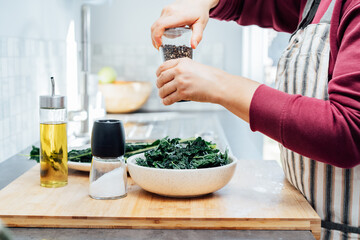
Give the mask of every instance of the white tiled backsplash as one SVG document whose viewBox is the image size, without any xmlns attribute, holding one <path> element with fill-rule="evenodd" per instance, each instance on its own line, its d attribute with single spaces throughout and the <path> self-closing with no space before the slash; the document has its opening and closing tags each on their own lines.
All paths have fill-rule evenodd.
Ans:
<svg viewBox="0 0 360 240">
<path fill-rule="evenodd" d="M 39 108 L 38 101 L 39 95 L 48 93 L 50 76 L 55 76 L 57 84 L 57 92 L 65 93 L 65 85 L 66 81 L 65 76 L 65 62 L 66 44 L 62 41 L 48 41 L 33 39 L 28 39 L 0 37 L 0 162 L 8 158 L 39 140 Z"/>
<path fill-rule="evenodd" d="M 159 52 L 150 44 L 145 45 L 133 44 L 122 45 L 120 44 L 92 44 L 92 51 L 91 68 L 93 73 L 96 74 L 102 67 L 109 66 L 115 69 L 118 75 L 118 78 L 128 81 L 148 81 L 153 83 L 153 90 L 147 102 L 144 106 L 143 109 L 150 111 L 181 110 L 215 110 L 220 108 L 218 105 L 191 102 L 183 103 L 177 103 L 166 107 L 161 103 L 155 83 L 156 83 L 156 70 L 161 64 L 161 57 Z M 194 50 L 194 60 L 204 64 L 222 69 L 224 69 L 224 45 L 221 43 L 217 43 L 213 44 L 208 44 L 205 46 L 200 46 L 198 50 Z"/>
</svg>

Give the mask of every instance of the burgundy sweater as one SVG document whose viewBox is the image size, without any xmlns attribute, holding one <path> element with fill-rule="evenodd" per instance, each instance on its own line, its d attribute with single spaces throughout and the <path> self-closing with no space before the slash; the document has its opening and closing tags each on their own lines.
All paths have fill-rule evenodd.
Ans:
<svg viewBox="0 0 360 240">
<path fill-rule="evenodd" d="M 255 92 L 250 107 L 250 126 L 253 131 L 259 131 L 276 140 L 289 149 L 315 160 L 344 168 L 350 168 L 360 164 L 360 0 L 337 0 L 334 9 L 331 22 L 330 33 L 329 81 L 328 86 L 329 100 L 323 100 L 297 95 L 288 94 L 264 85 L 260 86 Z M 291 33 L 295 31 L 302 15 L 306 0 L 220 0 L 219 4 L 212 10 L 210 16 L 221 20 L 234 21 L 241 25 L 255 25 L 272 28 L 276 30 Z M 315 18 L 314 23 L 320 19 L 330 0 L 322 0 Z"/>
</svg>

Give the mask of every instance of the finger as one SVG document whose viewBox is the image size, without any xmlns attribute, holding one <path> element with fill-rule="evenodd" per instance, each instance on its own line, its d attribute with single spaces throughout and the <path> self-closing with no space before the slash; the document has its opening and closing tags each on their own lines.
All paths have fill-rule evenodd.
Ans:
<svg viewBox="0 0 360 240">
<path fill-rule="evenodd" d="M 165 30 L 166 29 L 170 28 L 179 27 L 187 25 L 191 25 L 195 22 L 194 21 L 190 21 L 181 17 L 174 15 L 170 15 L 172 16 L 167 16 L 161 17 L 155 22 L 152 28 L 152 35 L 151 35 L 154 42 L 154 46 L 158 49 L 161 45 L 162 41 L 161 38 Z"/>
<path fill-rule="evenodd" d="M 203 33 L 204 29 L 204 25 L 199 22 L 194 24 L 193 24 L 191 28 L 192 28 L 193 33 L 192 34 L 191 41 L 191 45 L 193 49 L 197 49 L 196 48 L 201 40 L 202 38 Z"/>
<path fill-rule="evenodd" d="M 156 42 L 154 39 L 153 34 L 154 36 L 154 30 L 158 28 L 159 26 L 159 20 L 164 17 L 164 16 L 168 10 L 166 9 L 168 8 L 163 8 L 159 19 L 156 22 L 155 21 L 151 27 L 151 37 L 153 46 L 157 49 L 159 49 L 159 47 L 160 47 L 162 43 L 161 39 L 160 38 L 160 42 Z M 162 32 L 161 35 L 163 34 Z"/>
<path fill-rule="evenodd" d="M 164 105 L 170 105 L 177 102 L 182 100 L 180 96 L 177 91 L 176 91 L 163 98 L 162 101 Z"/>
<path fill-rule="evenodd" d="M 162 43 L 162 39 L 161 38 L 165 30 L 165 28 L 159 25 L 161 24 L 158 23 L 159 19 L 158 21 L 154 23 L 152 28 L 151 31 L 151 35 L 153 46 L 158 50 Z"/>
<path fill-rule="evenodd" d="M 158 49 L 156 44 L 155 43 L 154 39 L 152 38 L 152 34 L 151 37 L 152 45 L 157 49 Z"/>
<path fill-rule="evenodd" d="M 169 82 L 165 84 L 160 88 L 159 89 L 159 95 L 162 99 L 175 92 L 177 89 L 175 81 L 169 81 Z"/>
<path fill-rule="evenodd" d="M 152 44 L 158 51 L 157 45 L 156 45 L 154 40 L 152 39 L 151 38 Z"/>
<path fill-rule="evenodd" d="M 156 72 L 156 76 L 159 77 L 161 73 L 167 70 L 175 67 L 179 63 L 180 59 L 172 59 L 167 61 L 166 61 L 158 68 Z"/>
<path fill-rule="evenodd" d="M 151 27 L 151 38 L 153 46 L 157 49 L 159 49 L 159 47 L 160 47 L 162 43 L 161 38 L 162 35 L 165 30 L 166 29 L 159 29 L 160 27 L 159 22 L 162 17 L 159 17 L 161 18 L 156 21 L 156 23 L 155 21 Z M 160 34 L 160 37 L 158 41 L 155 40 L 155 33 L 158 34 Z"/>
<path fill-rule="evenodd" d="M 156 84 L 158 88 L 160 88 L 167 84 L 169 82 L 173 80 L 175 76 L 175 71 L 172 70 L 172 69 L 168 69 L 170 70 L 167 70 L 161 73 L 158 79 L 157 78 L 157 82 Z"/>
</svg>

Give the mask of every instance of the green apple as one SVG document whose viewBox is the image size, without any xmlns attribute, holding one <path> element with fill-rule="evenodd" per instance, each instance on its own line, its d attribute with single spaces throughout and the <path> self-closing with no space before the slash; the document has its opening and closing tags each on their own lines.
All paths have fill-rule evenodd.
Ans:
<svg viewBox="0 0 360 240">
<path fill-rule="evenodd" d="M 109 67 L 103 67 L 98 73 L 99 78 L 99 82 L 102 83 L 111 83 L 115 81 L 117 76 L 117 74 L 115 70 L 113 68 Z"/>
</svg>

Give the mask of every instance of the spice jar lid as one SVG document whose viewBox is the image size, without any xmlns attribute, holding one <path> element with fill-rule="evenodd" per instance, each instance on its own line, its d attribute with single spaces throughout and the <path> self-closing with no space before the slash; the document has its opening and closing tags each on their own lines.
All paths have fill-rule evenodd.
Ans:
<svg viewBox="0 0 360 240">
<path fill-rule="evenodd" d="M 191 32 L 191 29 L 188 27 L 178 27 L 176 28 L 170 28 L 166 29 L 164 33 L 163 34 L 164 37 L 170 38 L 174 38 L 182 36 L 183 34 Z"/>
<path fill-rule="evenodd" d="M 51 77 L 52 95 L 50 95 L 40 96 L 40 108 L 59 109 L 64 109 L 65 107 L 65 96 L 57 95 L 55 95 L 55 82 L 53 77 Z"/>
<path fill-rule="evenodd" d="M 125 133 L 123 125 L 120 120 L 108 119 L 103 120 L 97 120 L 94 122 L 91 139 L 91 145 L 92 155 L 97 157 L 106 158 L 114 158 L 125 155 Z"/>
</svg>

